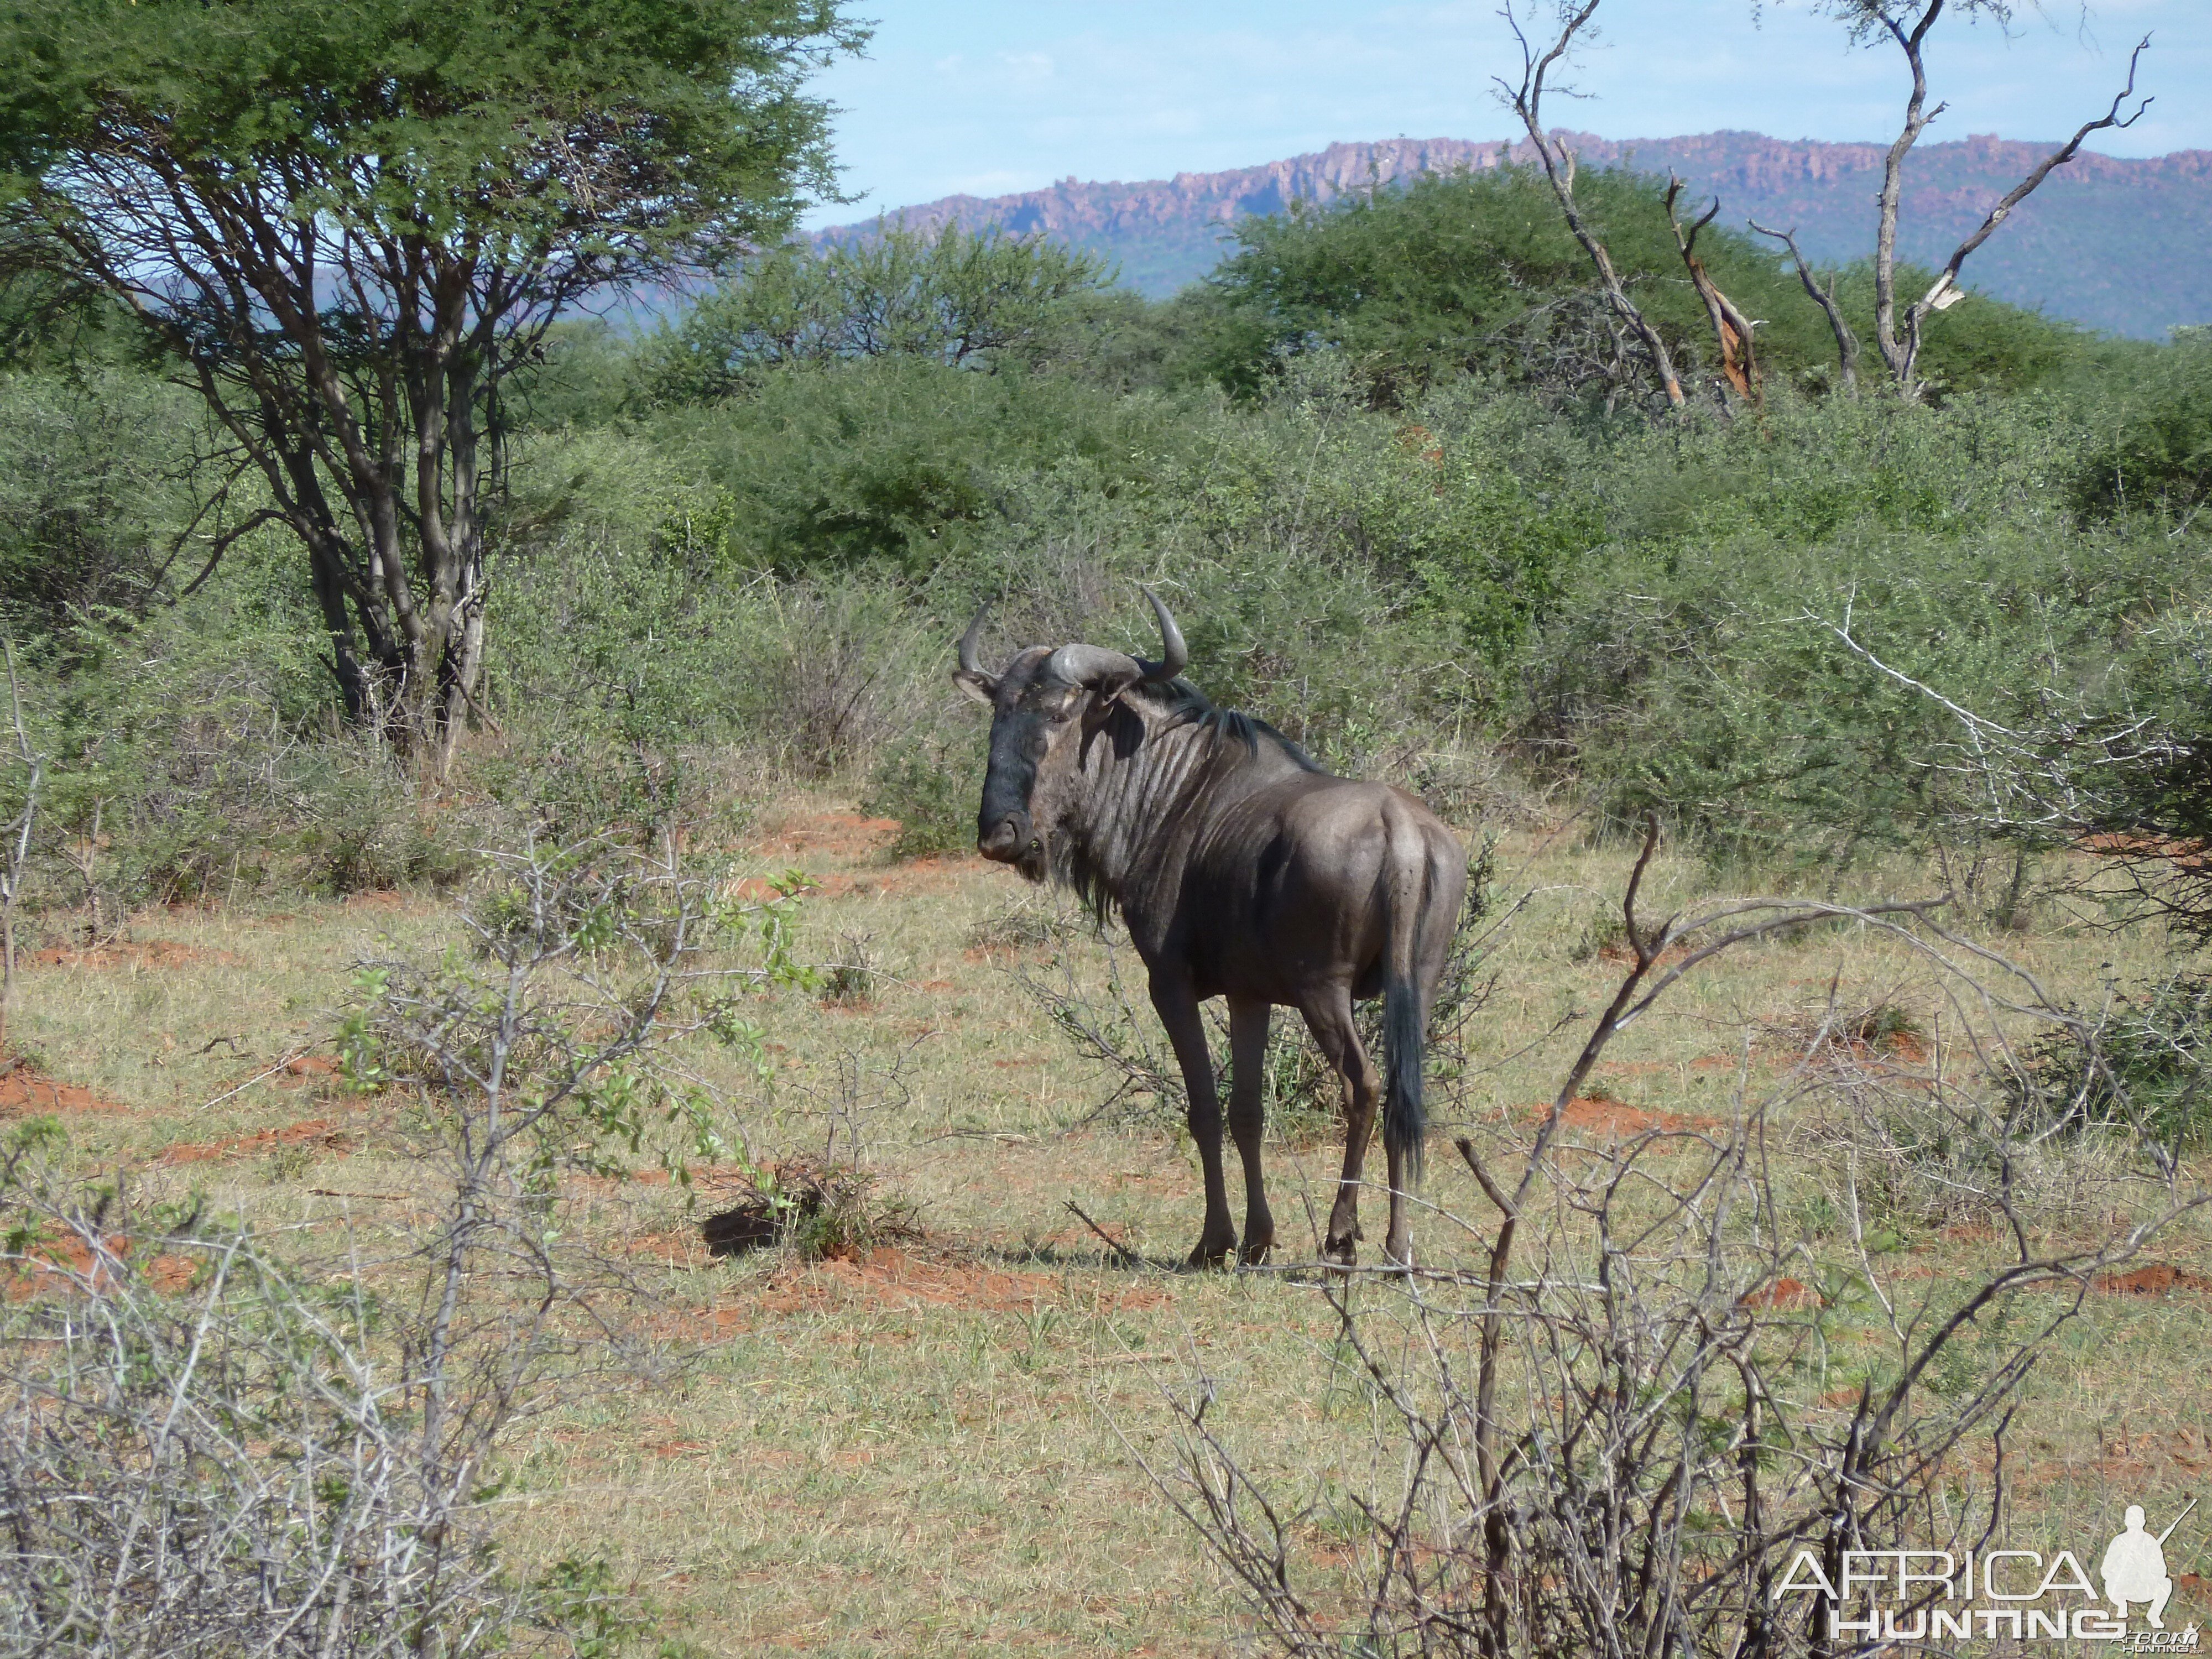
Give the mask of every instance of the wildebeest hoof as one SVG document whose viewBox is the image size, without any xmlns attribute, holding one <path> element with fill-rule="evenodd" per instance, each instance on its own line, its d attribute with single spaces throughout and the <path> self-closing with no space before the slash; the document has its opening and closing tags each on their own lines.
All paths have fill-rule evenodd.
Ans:
<svg viewBox="0 0 2212 1659">
<path fill-rule="evenodd" d="M 1224 1268 L 1228 1264 L 1231 1255 L 1236 1246 L 1236 1237 L 1232 1235 L 1224 1240 L 1202 1238 L 1194 1249 L 1188 1261 L 1188 1267 L 1194 1270 Z"/>
<path fill-rule="evenodd" d="M 1255 1267 L 1264 1264 L 1273 1247 L 1273 1233 L 1269 1232 L 1257 1238 L 1249 1236 L 1240 1246 L 1237 1259 L 1241 1266 Z"/>
<path fill-rule="evenodd" d="M 1355 1234 L 1341 1237 L 1332 1236 L 1326 1240 L 1322 1252 L 1323 1259 L 1338 1265 L 1352 1266 L 1356 1260 L 1356 1239 L 1358 1235 Z"/>
</svg>

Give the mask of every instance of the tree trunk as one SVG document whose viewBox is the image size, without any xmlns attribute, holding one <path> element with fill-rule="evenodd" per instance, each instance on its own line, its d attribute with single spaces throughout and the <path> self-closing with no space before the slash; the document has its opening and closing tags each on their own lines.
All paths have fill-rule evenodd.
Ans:
<svg viewBox="0 0 2212 1659">
<path fill-rule="evenodd" d="M 1917 401 L 1920 389 L 1915 374 L 1919 343 L 1919 316 L 1909 316 L 1906 337 L 1900 339 L 1897 325 L 1895 288 L 1895 249 L 1904 161 L 1927 126 L 1945 107 L 1939 103 L 1932 112 L 1927 106 L 1927 82 L 1922 50 L 1926 36 L 1943 10 L 1944 0 L 1931 0 L 1910 33 L 1887 15 L 1881 20 L 1905 53 L 1913 82 L 1901 131 L 1886 153 L 1882 183 L 1878 197 L 1877 241 L 1874 264 L 1876 344 L 1900 397 L 1908 403 Z"/>
<path fill-rule="evenodd" d="M 2138 61 L 2150 42 L 2147 35 L 2131 52 L 2126 83 L 2103 117 L 2087 122 L 1990 210 L 1976 231 L 1960 245 L 1924 295 L 1904 308 L 1901 323 L 1896 300 L 1895 249 L 1903 163 L 1920 136 L 1947 106 L 1927 106 L 1927 83 L 1923 52 L 1925 39 L 1942 11 L 1945 0 L 1927 0 L 1926 8 L 1911 31 L 1885 13 L 1880 21 L 1904 52 L 1913 80 L 1902 129 L 1887 153 L 1880 195 L 1875 268 L 1876 343 L 1901 399 L 1917 403 L 1925 389 L 1917 373 L 1923 324 L 1929 314 L 1946 309 L 1964 295 L 1957 280 L 1964 262 L 2053 170 L 2072 161 L 2089 132 L 2131 126 L 2148 106 L 2148 98 L 2124 119 L 2120 106 L 2133 95 Z"/>
<path fill-rule="evenodd" d="M 1593 17 L 1601 0 L 1585 0 L 1577 9 L 1562 13 L 1562 31 L 1552 46 L 1540 58 L 1533 52 L 1510 8 L 1505 14 L 1522 44 L 1525 70 L 1519 87 L 1498 82 L 1528 134 L 1571 232 L 1593 263 L 1610 307 L 1640 342 L 1651 362 L 1670 408 L 1680 409 L 1686 401 L 1666 343 L 1627 295 L 1606 248 L 1582 216 L 1573 193 L 1575 163 L 1573 154 L 1548 137 L 1540 125 L 1540 106 L 1547 72 L 1569 52 L 1575 39 Z"/>
<path fill-rule="evenodd" d="M 1720 364 L 1724 378 L 1738 396 L 1756 407 L 1763 404 L 1763 393 L 1753 338 L 1753 325 L 1717 286 L 1693 250 L 1698 233 L 1719 214 L 1719 200 L 1684 234 L 1674 211 L 1683 182 L 1672 175 L 1663 200 L 1680 252 L 1695 289 L 1705 307 L 1720 352 Z"/>
</svg>

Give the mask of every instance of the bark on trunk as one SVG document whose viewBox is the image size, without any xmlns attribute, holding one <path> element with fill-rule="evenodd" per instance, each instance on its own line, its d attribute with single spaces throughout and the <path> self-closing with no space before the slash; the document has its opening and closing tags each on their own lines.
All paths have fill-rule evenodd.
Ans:
<svg viewBox="0 0 2212 1659">
<path fill-rule="evenodd" d="M 1671 176 L 1664 200 L 1679 251 L 1694 288 L 1704 304 L 1719 349 L 1722 373 L 1736 394 L 1755 407 L 1763 404 L 1763 393 L 1753 338 L 1753 325 L 1718 288 L 1693 250 L 1698 233 L 1719 214 L 1719 200 L 1684 234 L 1674 210 L 1682 187 L 1682 180 Z"/>
</svg>

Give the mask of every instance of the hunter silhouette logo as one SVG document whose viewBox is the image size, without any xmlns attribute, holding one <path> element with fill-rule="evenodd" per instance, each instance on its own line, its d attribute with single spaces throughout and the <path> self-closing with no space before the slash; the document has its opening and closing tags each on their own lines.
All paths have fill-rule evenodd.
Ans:
<svg viewBox="0 0 2212 1659">
<path fill-rule="evenodd" d="M 2165 1629 L 2162 1614 L 2173 1587 L 2164 1561 L 2163 1544 L 2196 1504 L 2194 1498 L 2164 1531 L 2154 1536 L 2145 1531 L 2145 1510 L 2139 1505 L 2130 1505 L 2124 1513 L 2125 1530 L 2110 1542 L 2099 1569 L 2106 1595 L 2122 1620 L 2128 1619 L 2130 1603 L 2147 1602 L 2148 1622 L 2154 1629 Z"/>
<path fill-rule="evenodd" d="M 1968 1638 L 2118 1643 L 2124 1653 L 2197 1654 L 2201 1633 L 2193 1622 L 2177 1632 L 2168 1631 L 2162 1617 L 2175 1587 L 2164 1555 L 2165 1544 L 2196 1506 L 2193 1498 L 2162 1532 L 2150 1533 L 2141 1504 L 2124 1510 L 2124 1529 L 2110 1541 L 2099 1562 L 2102 1600 L 2079 1557 L 2067 1549 L 2048 1557 L 2039 1551 L 2009 1547 L 1956 1553 L 1936 1550 L 1842 1550 L 1828 1555 L 1801 1548 L 1771 1592 L 1774 1600 L 1801 1594 L 1820 1597 L 1814 1607 L 1826 1638 L 1886 1644 Z M 2143 1608 L 2149 1629 L 2130 1631 L 2130 1613 Z"/>
</svg>

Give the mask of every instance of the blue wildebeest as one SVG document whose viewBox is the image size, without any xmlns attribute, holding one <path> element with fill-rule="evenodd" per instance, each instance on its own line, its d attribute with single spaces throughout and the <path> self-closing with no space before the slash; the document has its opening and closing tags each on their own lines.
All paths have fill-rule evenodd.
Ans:
<svg viewBox="0 0 2212 1659">
<path fill-rule="evenodd" d="M 1444 824 L 1404 790 L 1327 775 L 1293 743 L 1257 719 L 1217 708 L 1178 675 L 1188 661 L 1184 641 L 1166 606 L 1147 589 L 1163 635 L 1164 658 L 1156 663 L 1085 643 L 1026 648 L 995 676 L 977 664 L 981 611 L 962 638 L 956 683 L 994 711 L 978 828 L 979 851 L 1038 882 L 1051 878 L 1077 890 L 1101 917 L 1117 907 L 1149 974 L 1151 996 L 1185 1078 L 1189 1127 L 1203 1161 L 1206 1216 L 1191 1263 L 1221 1266 L 1238 1243 L 1225 1194 L 1219 1109 L 1200 1004 L 1217 995 L 1227 999 L 1233 1066 L 1228 1123 L 1245 1172 L 1247 1215 L 1240 1260 L 1258 1263 L 1275 1242 L 1261 1165 L 1262 1060 L 1273 1006 L 1296 1007 L 1344 1086 L 1348 1125 L 1345 1161 L 1324 1243 L 1330 1259 L 1352 1260 L 1363 1160 L 1381 1099 L 1390 1193 L 1387 1258 L 1409 1262 L 1406 1190 L 1419 1172 L 1425 1129 L 1422 1066 L 1426 1025 L 1468 880 L 1465 852 Z M 1387 1085 L 1356 1035 L 1352 1001 L 1384 998 Z"/>
</svg>

